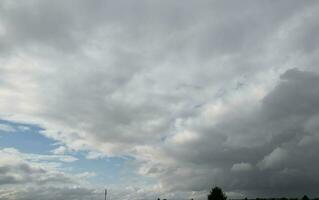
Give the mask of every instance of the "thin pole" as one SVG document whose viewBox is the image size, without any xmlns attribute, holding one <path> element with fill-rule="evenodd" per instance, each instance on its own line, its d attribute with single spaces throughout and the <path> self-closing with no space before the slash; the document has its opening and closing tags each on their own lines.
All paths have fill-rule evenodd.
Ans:
<svg viewBox="0 0 319 200">
<path fill-rule="evenodd" d="M 107 194 L 107 189 L 105 189 L 105 200 L 106 200 Z"/>
</svg>

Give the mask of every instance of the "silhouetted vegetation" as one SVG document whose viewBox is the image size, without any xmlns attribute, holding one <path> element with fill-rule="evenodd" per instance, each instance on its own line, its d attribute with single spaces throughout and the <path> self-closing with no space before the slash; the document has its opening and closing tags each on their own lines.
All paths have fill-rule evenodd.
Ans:
<svg viewBox="0 0 319 200">
<path fill-rule="evenodd" d="M 212 188 L 209 195 L 208 196 L 208 200 L 227 200 L 227 196 L 224 193 L 221 188 L 217 187 L 213 187 L 215 188 Z"/>
<path fill-rule="evenodd" d="M 216 186 L 217 187 L 212 188 L 207 196 L 208 200 L 227 200 L 227 196 L 226 195 L 221 188 Z M 303 197 L 299 199 L 300 198 L 288 198 L 284 197 L 278 198 L 256 198 L 253 200 L 319 200 L 319 198 L 315 198 L 311 199 L 306 195 L 303 196 Z M 249 199 L 246 197 L 242 200 L 252 200 L 254 199 Z M 192 197 L 190 200 L 194 200 Z M 156 199 L 159 200 L 160 200 L 160 198 Z M 168 199 L 164 199 L 162 200 L 166 200 Z"/>
<path fill-rule="evenodd" d="M 309 200 L 309 199 L 307 195 L 304 195 L 302 198 L 302 200 Z"/>
</svg>

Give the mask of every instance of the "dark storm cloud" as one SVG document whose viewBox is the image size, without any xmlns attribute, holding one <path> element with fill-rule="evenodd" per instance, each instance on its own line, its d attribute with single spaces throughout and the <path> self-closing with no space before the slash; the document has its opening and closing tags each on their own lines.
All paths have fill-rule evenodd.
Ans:
<svg viewBox="0 0 319 200">
<path fill-rule="evenodd" d="M 177 183 L 176 187 L 188 190 L 193 188 L 202 189 L 211 184 L 219 184 L 231 191 L 239 191 L 249 195 L 253 194 L 265 196 L 269 195 L 278 196 L 288 194 L 292 196 L 306 193 L 317 195 L 316 189 L 319 183 L 317 168 L 319 164 L 314 158 L 319 150 L 317 146 L 319 137 L 318 133 L 319 99 L 319 75 L 312 73 L 293 69 L 284 73 L 281 77 L 281 81 L 262 101 L 260 106 L 250 113 L 230 118 L 226 117 L 224 121 L 208 130 L 196 140 L 182 145 L 168 146 L 170 155 L 174 156 L 178 163 L 172 171 L 168 171 L 162 178 L 163 183 L 175 187 L 171 182 Z M 184 176 L 179 175 L 178 171 L 184 167 L 190 171 Z M 189 183 L 188 187 L 185 182 Z"/>
</svg>

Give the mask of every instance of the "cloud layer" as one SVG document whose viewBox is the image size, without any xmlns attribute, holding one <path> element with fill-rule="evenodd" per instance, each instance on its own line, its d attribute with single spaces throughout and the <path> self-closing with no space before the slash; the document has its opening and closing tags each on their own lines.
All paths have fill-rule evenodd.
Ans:
<svg viewBox="0 0 319 200">
<path fill-rule="evenodd" d="M 319 162 L 314 159 L 318 150 L 319 113 L 318 26 L 319 3 L 312 1 L 271 1 L 267 2 L 249 1 L 169 1 L 119 1 L 53 1 L 29 1 L 25 2 L 2 1 L 0 7 L 0 118 L 38 125 L 45 129 L 42 134 L 64 145 L 53 152 L 60 155 L 68 151 L 88 151 L 88 159 L 109 156 L 131 156 L 139 175 L 154 178 L 157 182 L 147 191 L 134 192 L 142 196 L 151 191 L 157 194 L 165 193 L 177 196 L 199 196 L 201 192 L 216 184 L 237 195 L 299 195 L 306 192 L 315 196 L 319 181 L 317 170 Z M 1 180 L 18 181 L 7 174 L 24 174 L 25 170 L 34 171 L 36 176 L 41 176 L 47 171 L 37 170 L 17 162 L 8 172 L 4 168 Z M 42 190 L 38 186 L 33 190 Z M 80 191 L 74 188 L 73 193 Z"/>
<path fill-rule="evenodd" d="M 253 194 L 265 196 L 270 195 L 278 196 L 288 194 L 293 196 L 303 193 L 316 194 L 316 188 L 319 182 L 317 171 L 318 163 L 314 158 L 317 152 L 318 136 L 318 128 L 319 88 L 314 86 L 319 85 L 319 75 L 294 69 L 282 74 L 280 83 L 257 104 L 252 108 L 237 108 L 243 111 L 238 114 L 238 110 L 231 110 L 224 114 L 224 120 L 212 125 L 193 123 L 187 123 L 188 127 L 197 137 L 192 140 L 182 143 L 168 139 L 164 152 L 174 161 L 168 165 L 172 168 L 164 168 L 164 173 L 160 171 L 157 173 L 164 186 L 170 185 L 172 190 L 179 189 L 191 190 L 193 188 L 201 189 L 208 185 L 216 182 L 231 191 L 241 191 L 245 194 Z M 157 171 L 153 169 L 146 173 L 152 173 Z M 239 106 L 244 107 L 246 103 Z"/>
</svg>

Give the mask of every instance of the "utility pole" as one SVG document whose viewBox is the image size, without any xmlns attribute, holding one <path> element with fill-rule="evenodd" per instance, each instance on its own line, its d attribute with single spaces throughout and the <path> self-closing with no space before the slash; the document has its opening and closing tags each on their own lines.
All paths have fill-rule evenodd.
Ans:
<svg viewBox="0 0 319 200">
<path fill-rule="evenodd" d="M 107 189 L 105 189 L 105 200 L 106 200 L 107 194 Z"/>
</svg>

